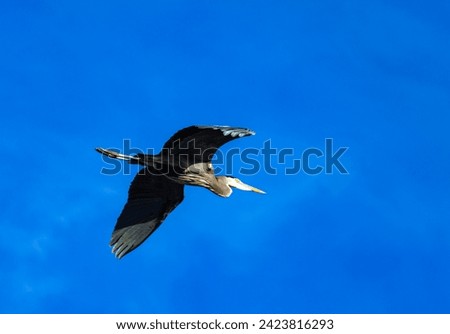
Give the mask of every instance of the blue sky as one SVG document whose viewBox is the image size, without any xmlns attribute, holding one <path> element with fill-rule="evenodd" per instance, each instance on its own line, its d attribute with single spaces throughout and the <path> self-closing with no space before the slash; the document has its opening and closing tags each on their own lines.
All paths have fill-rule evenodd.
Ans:
<svg viewBox="0 0 450 334">
<path fill-rule="evenodd" d="M 369 3 L 325 1 L 35 1 L 1 2 L 0 7 L 0 52 L 1 149 L 3 161 L 1 170 L 0 255 L 0 313 L 446 313 L 450 312 L 449 143 L 450 78 L 449 3 L 444 1 L 378 1 Z M 292 147 L 298 156 L 308 147 L 323 148 L 325 138 L 333 138 L 335 146 L 350 147 L 341 160 L 350 174 L 291 175 L 259 173 L 241 179 L 267 191 L 266 196 L 235 191 L 229 199 L 222 199 L 203 189 L 187 187 L 185 200 L 148 241 L 121 261 L 115 260 L 108 246 L 110 234 L 125 201 L 133 175 L 104 176 L 99 172 L 105 164 L 93 147 L 121 147 L 123 139 L 130 139 L 134 147 L 158 149 L 174 131 L 192 124 L 226 124 L 252 128 L 258 134 L 223 147 L 260 147 L 268 138 L 276 148 Z"/>
</svg>

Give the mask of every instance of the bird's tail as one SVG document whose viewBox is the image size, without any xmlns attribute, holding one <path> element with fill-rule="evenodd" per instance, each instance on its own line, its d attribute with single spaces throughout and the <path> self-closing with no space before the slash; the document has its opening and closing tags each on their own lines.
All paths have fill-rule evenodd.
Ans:
<svg viewBox="0 0 450 334">
<path fill-rule="evenodd" d="M 114 158 L 126 161 L 132 164 L 137 164 L 141 163 L 141 157 L 138 155 L 133 156 L 121 154 L 120 153 L 105 149 L 101 148 L 94 149 L 98 152 L 111 158 Z"/>
</svg>

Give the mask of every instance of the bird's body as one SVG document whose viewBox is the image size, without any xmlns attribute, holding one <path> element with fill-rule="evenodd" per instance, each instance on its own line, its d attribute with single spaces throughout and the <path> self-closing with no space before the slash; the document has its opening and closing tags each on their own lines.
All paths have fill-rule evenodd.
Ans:
<svg viewBox="0 0 450 334">
<path fill-rule="evenodd" d="M 246 185 L 236 178 L 225 176 L 216 176 L 211 161 L 214 154 L 220 146 L 234 139 L 255 134 L 247 129 L 222 126 L 191 126 L 177 132 L 165 143 L 160 153 L 156 155 L 137 154 L 133 156 L 125 155 L 101 148 L 95 149 L 100 153 L 109 157 L 124 160 L 130 163 L 144 166 L 131 183 L 127 201 L 116 223 L 110 243 L 116 256 L 120 258 L 136 248 L 158 227 L 167 216 L 184 199 L 184 185 L 191 185 L 205 187 L 220 196 L 227 197 L 231 195 L 233 187 L 243 190 L 263 193 L 262 191 L 253 187 Z"/>
</svg>

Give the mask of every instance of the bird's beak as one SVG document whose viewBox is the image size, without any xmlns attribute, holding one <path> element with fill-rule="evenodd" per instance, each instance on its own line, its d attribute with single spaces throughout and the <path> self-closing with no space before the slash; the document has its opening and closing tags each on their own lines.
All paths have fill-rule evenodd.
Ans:
<svg viewBox="0 0 450 334">
<path fill-rule="evenodd" d="M 254 187 L 250 187 L 250 190 L 254 192 L 262 194 L 266 194 L 266 192 L 264 192 L 264 191 Z"/>
<path fill-rule="evenodd" d="M 236 188 L 238 188 L 245 191 L 251 191 L 262 194 L 266 194 L 267 193 L 259 189 L 252 186 L 246 184 L 241 181 L 239 181 L 239 187 Z"/>
</svg>

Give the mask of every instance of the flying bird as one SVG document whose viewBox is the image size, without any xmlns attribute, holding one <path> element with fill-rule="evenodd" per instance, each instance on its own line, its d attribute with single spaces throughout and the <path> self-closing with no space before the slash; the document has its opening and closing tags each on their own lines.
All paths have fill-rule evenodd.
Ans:
<svg viewBox="0 0 450 334">
<path fill-rule="evenodd" d="M 184 185 L 201 186 L 222 197 L 229 197 L 232 192 L 232 188 L 264 194 L 265 192 L 242 182 L 237 178 L 229 176 L 215 176 L 212 159 L 218 148 L 231 140 L 256 134 L 249 129 L 225 126 L 190 126 L 175 133 L 164 145 L 160 153 L 155 155 L 146 154 L 124 155 L 108 149 L 96 148 L 99 153 L 109 157 L 124 160 L 131 164 L 138 164 L 144 166 L 135 177 L 130 186 L 128 193 L 128 199 L 115 225 L 110 243 L 112 250 L 116 257 L 120 259 L 143 243 L 160 225 L 168 215 L 172 211 L 181 203 L 184 197 Z"/>
</svg>

